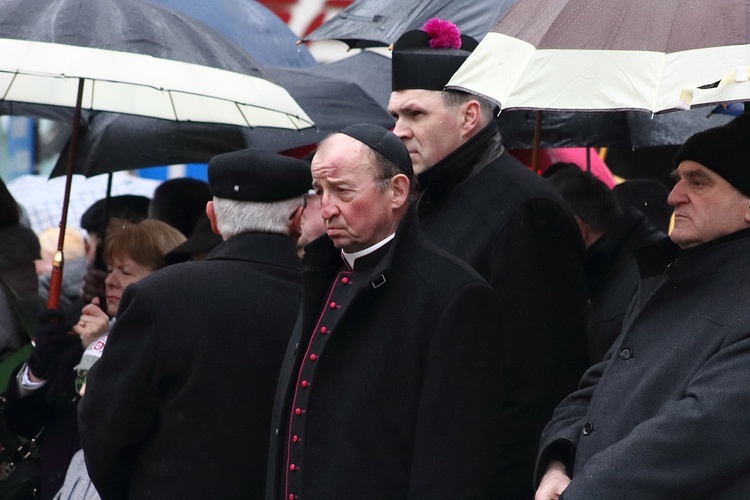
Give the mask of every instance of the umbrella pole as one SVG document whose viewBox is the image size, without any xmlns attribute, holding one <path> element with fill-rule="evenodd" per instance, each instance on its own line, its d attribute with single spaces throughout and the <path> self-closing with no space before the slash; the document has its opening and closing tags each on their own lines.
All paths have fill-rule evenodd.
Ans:
<svg viewBox="0 0 750 500">
<path fill-rule="evenodd" d="M 539 174 L 539 163 L 540 143 L 541 139 L 542 117 L 542 111 L 536 111 L 535 124 L 533 143 L 532 156 L 532 168 L 535 173 Z"/>
<path fill-rule="evenodd" d="M 59 233 L 57 249 L 53 259 L 53 267 L 51 275 L 47 305 L 47 309 L 58 309 L 62 282 L 62 275 L 64 262 L 63 251 L 68 209 L 69 205 L 71 185 L 78 138 L 78 132 L 80 120 L 84 83 L 84 78 L 79 79 L 78 91 L 67 163 L 65 188 L 63 202 L 61 220 L 59 226 Z"/>
</svg>

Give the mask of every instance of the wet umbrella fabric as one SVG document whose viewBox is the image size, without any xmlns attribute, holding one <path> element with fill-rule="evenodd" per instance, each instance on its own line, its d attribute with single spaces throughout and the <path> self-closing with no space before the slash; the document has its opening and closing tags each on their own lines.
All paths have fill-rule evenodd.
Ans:
<svg viewBox="0 0 750 500">
<path fill-rule="evenodd" d="M 35 2 L 33 10 L 22 0 L 5 0 L 0 7 L 0 112 L 43 116 L 54 107 L 75 108 L 79 79 L 84 79 L 82 109 L 111 111 L 176 120 L 301 128 L 310 125 L 309 120 L 286 91 L 266 79 L 257 63 L 240 49 L 206 26 L 155 5 L 133 0 L 51 0 Z"/>
<path fill-rule="evenodd" d="M 427 20 L 433 17 L 449 20 L 457 25 L 462 34 L 481 40 L 492 27 L 494 23 L 516 0 L 357 0 L 330 19 L 304 38 L 304 40 L 341 40 L 353 48 L 362 48 L 378 46 L 387 46 L 393 43 L 406 31 L 421 28 Z"/>
<path fill-rule="evenodd" d="M 747 54 L 750 28 L 746 21 L 750 15 L 750 0 L 727 0 L 719 3 L 702 0 L 620 0 L 518 0 L 500 20 L 449 82 L 449 86 L 484 95 L 500 103 L 503 109 L 570 110 L 639 110 L 662 112 L 696 106 L 746 100 L 750 97 Z"/>
<path fill-rule="evenodd" d="M 278 16 L 259 2 L 252 0 L 214 0 L 210 1 L 200 0 L 148 0 L 151 2 L 168 8 L 202 22 L 224 35 L 253 57 L 264 66 L 293 67 L 301 68 L 314 66 L 318 64 L 305 46 L 296 44 L 298 38 Z"/>
</svg>

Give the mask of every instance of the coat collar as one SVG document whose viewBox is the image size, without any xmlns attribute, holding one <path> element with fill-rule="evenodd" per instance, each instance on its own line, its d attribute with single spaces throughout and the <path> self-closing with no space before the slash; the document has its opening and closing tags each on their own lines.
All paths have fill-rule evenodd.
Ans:
<svg viewBox="0 0 750 500">
<path fill-rule="evenodd" d="M 276 233 L 249 232 L 236 235 L 224 241 L 215 247 L 210 253 L 207 260 L 235 260 L 259 262 L 275 265 L 285 264 L 302 269 L 302 265 L 297 256 L 295 245 L 288 236 Z"/>
<path fill-rule="evenodd" d="M 419 189 L 434 197 L 450 190 L 478 172 L 483 167 L 500 156 L 504 151 L 502 144 L 500 132 L 497 123 L 493 120 L 477 134 L 430 168 L 418 175 L 417 182 Z"/>
<path fill-rule="evenodd" d="M 668 237 L 642 248 L 635 252 L 641 278 L 647 278 L 660 275 L 668 270 L 671 277 L 678 278 L 690 278 L 708 273 L 720 273 L 724 267 L 732 269 L 736 267 L 738 260 L 750 260 L 750 229 L 745 229 L 687 249 L 681 249 Z"/>
</svg>

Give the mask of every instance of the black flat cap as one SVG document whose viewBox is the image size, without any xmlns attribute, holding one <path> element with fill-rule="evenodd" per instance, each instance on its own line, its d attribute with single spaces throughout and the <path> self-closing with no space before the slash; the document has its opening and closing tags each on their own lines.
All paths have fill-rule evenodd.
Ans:
<svg viewBox="0 0 750 500">
<path fill-rule="evenodd" d="M 442 91 L 450 79 L 479 43 L 467 35 L 461 35 L 454 24 L 444 20 L 433 18 L 426 22 L 423 29 L 407 31 L 394 43 L 392 54 L 392 90 L 420 89 Z"/>
<path fill-rule="evenodd" d="M 303 161 L 258 148 L 249 148 L 243 150 L 217 155 L 210 160 L 207 171 L 209 188 L 215 197 L 245 201 L 270 202 L 288 199 L 303 195 L 311 188 L 312 180 L 309 164 Z"/>
<path fill-rule="evenodd" d="M 372 124 L 352 124 L 339 132 L 351 137 L 367 145 L 379 153 L 398 166 L 398 168 L 411 177 L 414 175 L 411 159 L 407 149 L 402 140 L 392 132 L 380 126 Z"/>
<path fill-rule="evenodd" d="M 190 260 L 192 254 L 197 253 L 207 253 L 223 241 L 221 236 L 213 232 L 210 221 L 204 212 L 198 219 L 192 232 L 190 237 L 184 242 L 167 253 L 165 257 L 165 262 L 169 265 Z"/>
</svg>

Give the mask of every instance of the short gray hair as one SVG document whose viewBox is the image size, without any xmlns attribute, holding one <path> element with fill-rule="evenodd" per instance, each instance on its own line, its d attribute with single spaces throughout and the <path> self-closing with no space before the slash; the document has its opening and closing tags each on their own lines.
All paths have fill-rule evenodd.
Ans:
<svg viewBox="0 0 750 500">
<path fill-rule="evenodd" d="M 289 222 L 294 211 L 304 203 L 304 195 L 282 201 L 268 202 L 241 201 L 214 197 L 214 210 L 219 231 L 225 239 L 238 234 L 249 232 L 279 233 L 289 236 Z"/>
<path fill-rule="evenodd" d="M 447 108 L 454 108 L 463 104 L 471 100 L 475 100 L 480 104 L 481 125 L 484 126 L 491 122 L 494 118 L 496 113 L 497 105 L 489 99 L 476 95 L 461 91 L 453 90 L 445 90 L 442 92 L 443 102 Z"/>
</svg>

